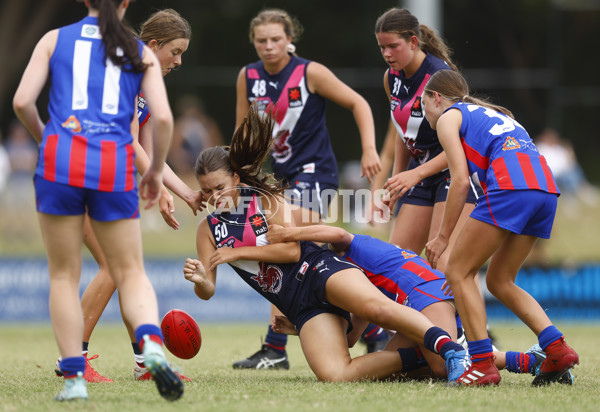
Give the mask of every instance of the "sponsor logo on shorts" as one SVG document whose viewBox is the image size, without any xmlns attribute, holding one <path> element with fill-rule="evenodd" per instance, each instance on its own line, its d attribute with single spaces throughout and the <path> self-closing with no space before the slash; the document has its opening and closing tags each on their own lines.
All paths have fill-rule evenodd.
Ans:
<svg viewBox="0 0 600 412">
<path fill-rule="evenodd" d="M 300 269 L 296 275 L 296 279 L 301 282 L 306 272 L 309 267 L 309 265 L 305 260 L 302 264 Z"/>
<path fill-rule="evenodd" d="M 251 279 L 257 282 L 261 288 L 263 292 L 267 292 L 277 294 L 281 290 L 283 277 L 283 273 L 280 268 L 274 265 L 268 265 L 261 262 L 259 265 L 259 272 L 256 276 L 252 276 Z"/>
</svg>

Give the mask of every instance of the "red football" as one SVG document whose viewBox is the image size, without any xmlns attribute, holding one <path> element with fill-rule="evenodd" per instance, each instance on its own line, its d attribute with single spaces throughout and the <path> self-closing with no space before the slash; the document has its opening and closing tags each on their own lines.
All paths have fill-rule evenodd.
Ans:
<svg viewBox="0 0 600 412">
<path fill-rule="evenodd" d="M 164 339 L 164 344 L 171 353 L 181 359 L 191 359 L 199 352 L 202 342 L 201 333 L 198 324 L 189 314 L 182 310 L 176 309 L 171 309 L 164 317 L 161 323 L 161 327 Z"/>
</svg>

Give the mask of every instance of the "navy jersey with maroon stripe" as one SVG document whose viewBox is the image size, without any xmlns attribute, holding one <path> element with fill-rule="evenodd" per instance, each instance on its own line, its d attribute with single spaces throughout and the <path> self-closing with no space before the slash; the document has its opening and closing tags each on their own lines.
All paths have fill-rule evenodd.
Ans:
<svg viewBox="0 0 600 412">
<path fill-rule="evenodd" d="M 412 158 L 408 169 L 412 169 L 430 160 L 443 151 L 436 134 L 429 124 L 425 117 L 422 105 L 422 96 L 425 86 L 431 75 L 438 71 L 451 68 L 445 62 L 431 54 L 427 54 L 419 69 L 409 78 L 405 76 L 404 71 L 397 71 L 390 69 L 388 73 L 388 84 L 390 92 L 390 105 L 391 117 L 400 136 L 403 140 Z M 424 179 L 424 185 L 430 180 L 435 180 L 434 176 Z"/>
<path fill-rule="evenodd" d="M 276 123 L 274 130 L 274 142 L 272 154 L 272 167 L 276 176 L 290 181 L 299 173 L 313 175 L 315 181 L 338 186 L 337 164 L 326 125 L 326 99 L 308 90 L 306 74 L 307 67 L 311 61 L 290 54 L 291 59 L 284 69 L 276 74 L 268 74 L 261 60 L 246 66 L 246 85 L 248 102 L 258 104 L 259 111 L 268 113 L 273 117 Z"/>
<path fill-rule="evenodd" d="M 60 28 L 54 52 L 50 59 L 51 86 L 48 109 L 50 118 L 44 130 L 36 174 L 50 181 L 90 189 L 119 192 L 132 190 L 136 188 L 134 157 L 130 127 L 134 114 L 134 102 L 140 88 L 143 74 L 117 66 L 106 58 L 97 18 L 88 16 L 79 22 Z M 140 56 L 143 45 L 138 41 Z"/>
<path fill-rule="evenodd" d="M 540 154 L 525 129 L 515 120 L 503 114 L 491 109 L 476 105 L 458 102 L 446 110 L 460 110 L 462 114 L 462 124 L 459 132 L 462 145 L 466 155 L 469 171 L 474 182 L 479 184 L 486 193 L 490 190 L 510 190 L 533 189 L 555 194 L 560 193 L 544 157 Z"/>
<path fill-rule="evenodd" d="M 418 286 L 433 280 L 445 279 L 445 275 L 441 272 L 431 268 L 428 262 L 413 252 L 369 236 L 355 234 L 347 252 L 344 257 L 361 268 L 367 275 L 372 283 L 376 286 L 389 298 L 403 304 L 410 293 Z"/>
<path fill-rule="evenodd" d="M 312 242 L 300 242 L 301 258 L 297 263 L 275 263 L 240 260 L 228 263 L 247 284 L 272 303 L 296 325 L 301 324 L 308 313 L 320 308 L 332 308 L 324 299 L 324 276 L 328 276 L 340 269 L 338 262 L 328 263 L 338 259 L 333 252 L 321 248 Z M 255 189 L 241 187 L 238 205 L 244 205 L 237 210 L 210 215 L 206 218 L 217 248 L 226 247 L 263 246 L 269 244 L 265 237 L 269 227 L 262 209 L 260 195 Z"/>
</svg>

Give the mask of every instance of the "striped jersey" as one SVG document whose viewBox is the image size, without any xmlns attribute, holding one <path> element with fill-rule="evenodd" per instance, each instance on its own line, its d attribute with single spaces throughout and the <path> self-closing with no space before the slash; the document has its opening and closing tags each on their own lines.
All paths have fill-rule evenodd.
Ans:
<svg viewBox="0 0 600 412">
<path fill-rule="evenodd" d="M 36 174 L 50 181 L 102 191 L 128 191 L 136 188 L 134 153 L 130 128 L 136 109 L 136 97 L 140 89 L 143 74 L 113 64 L 109 59 L 104 57 L 104 49 L 97 18 L 88 16 L 79 22 L 60 28 L 55 49 L 50 60 L 50 72 L 52 81 L 48 109 L 50 118 L 44 130 Z M 138 42 L 140 56 L 142 52 L 142 43 Z"/>
<path fill-rule="evenodd" d="M 441 279 L 445 279 L 445 275 L 441 272 L 432 268 L 428 262 L 410 250 L 402 249 L 397 246 L 369 236 L 355 234 L 348 250 L 344 257 L 361 268 L 367 275 L 370 281 L 377 287 L 389 298 L 401 304 L 405 302 L 407 296 L 413 289 L 426 282 Z"/>
<path fill-rule="evenodd" d="M 272 155 L 272 167 L 276 177 L 289 180 L 301 173 L 314 175 L 316 181 L 338 186 L 337 164 L 326 125 L 326 99 L 308 90 L 306 72 L 309 61 L 290 54 L 291 60 L 283 70 L 275 74 L 268 74 L 261 60 L 246 66 L 246 85 L 248 102 L 257 104 L 260 112 L 268 113 L 275 119 L 274 140 Z"/>
<path fill-rule="evenodd" d="M 459 133 L 462 145 L 466 155 L 469 171 L 474 182 L 479 184 L 486 193 L 490 190 L 510 190 L 533 189 L 556 194 L 560 193 L 546 160 L 538 151 L 535 145 L 524 128 L 515 120 L 494 110 L 477 105 L 458 102 L 446 110 L 457 109 L 462 112 L 462 122 Z"/>
</svg>

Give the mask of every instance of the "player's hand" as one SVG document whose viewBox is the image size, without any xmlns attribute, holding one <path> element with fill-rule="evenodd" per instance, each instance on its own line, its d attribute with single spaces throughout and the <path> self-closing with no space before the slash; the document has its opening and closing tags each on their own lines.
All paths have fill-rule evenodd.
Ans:
<svg viewBox="0 0 600 412">
<path fill-rule="evenodd" d="M 271 327 L 274 332 L 289 335 L 299 335 L 295 327 L 292 323 L 286 316 L 280 315 L 275 315 L 272 320 Z"/>
<path fill-rule="evenodd" d="M 361 158 L 361 177 L 366 177 L 370 184 L 372 182 L 372 178 L 379 173 L 382 169 L 381 162 L 378 154 L 376 150 L 372 149 L 364 153 Z"/>
<path fill-rule="evenodd" d="M 274 224 L 268 226 L 268 230 L 266 234 L 268 242 L 271 244 L 280 243 L 286 242 L 287 231 L 291 230 L 291 228 L 286 228 L 280 225 Z"/>
<path fill-rule="evenodd" d="M 411 170 L 399 173 L 389 178 L 384 185 L 384 189 L 387 189 L 390 193 L 391 199 L 397 199 L 403 196 L 409 190 L 420 182 L 420 178 L 414 170 Z"/>
<path fill-rule="evenodd" d="M 427 258 L 433 269 L 436 269 L 437 263 L 439 258 L 446 249 L 448 245 L 449 240 L 443 237 L 438 234 L 435 238 L 428 242 L 425 247 L 426 249 L 425 253 Z"/>
<path fill-rule="evenodd" d="M 149 169 L 144 174 L 141 179 L 139 185 L 139 194 L 141 199 L 148 201 L 144 208 L 145 210 L 149 209 L 157 203 L 159 199 L 162 188 L 162 174 L 158 172 L 155 172 Z"/>
<path fill-rule="evenodd" d="M 445 280 L 441 287 L 441 291 L 443 291 L 445 296 L 453 296 L 453 292 L 447 280 Z"/>
<path fill-rule="evenodd" d="M 175 212 L 174 200 L 173 197 L 163 185 L 159 201 L 159 209 L 162 216 L 167 225 L 171 227 L 176 230 L 180 229 L 179 228 L 179 222 L 175 218 L 173 213 Z"/>
<path fill-rule="evenodd" d="M 191 190 L 184 199 L 196 217 L 198 211 L 202 211 L 206 206 L 206 198 L 205 200 L 202 191 L 195 191 Z"/>
<path fill-rule="evenodd" d="M 184 266 L 183 271 L 185 279 L 193 283 L 201 285 L 203 283 L 207 280 L 206 272 L 202 263 L 198 259 L 187 258 Z"/>
<path fill-rule="evenodd" d="M 213 253 L 210 258 L 210 264 L 209 271 L 216 270 L 216 267 L 220 264 L 232 262 L 238 260 L 237 250 L 234 248 L 226 247 L 217 248 Z"/>
</svg>

